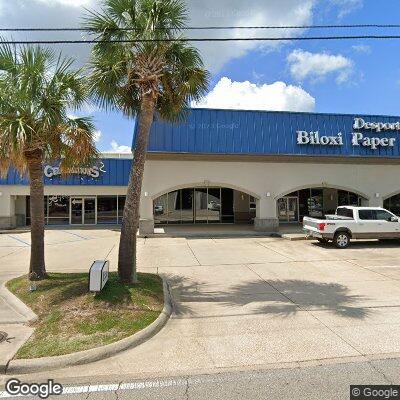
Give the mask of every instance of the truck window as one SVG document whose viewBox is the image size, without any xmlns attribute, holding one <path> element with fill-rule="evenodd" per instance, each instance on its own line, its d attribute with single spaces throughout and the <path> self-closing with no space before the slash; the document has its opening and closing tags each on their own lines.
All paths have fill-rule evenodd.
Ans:
<svg viewBox="0 0 400 400">
<path fill-rule="evenodd" d="M 376 211 L 376 219 L 379 220 L 383 220 L 388 221 L 392 216 L 393 215 L 384 210 L 373 210 Z"/>
<path fill-rule="evenodd" d="M 348 208 L 338 208 L 337 211 L 337 215 L 340 216 L 352 218 L 354 218 L 353 215 L 353 210 Z"/>
<path fill-rule="evenodd" d="M 359 219 L 362 220 L 376 220 L 376 210 L 360 210 L 358 211 L 359 215 Z"/>
<path fill-rule="evenodd" d="M 383 220 L 388 221 L 392 216 L 393 215 L 388 212 L 384 210 L 377 209 L 373 210 L 359 210 L 359 218 L 362 220 Z"/>
</svg>

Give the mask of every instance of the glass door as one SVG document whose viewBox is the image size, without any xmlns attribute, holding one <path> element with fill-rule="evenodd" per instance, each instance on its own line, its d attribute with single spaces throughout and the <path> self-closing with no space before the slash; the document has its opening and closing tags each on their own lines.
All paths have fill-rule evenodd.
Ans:
<svg viewBox="0 0 400 400">
<path fill-rule="evenodd" d="M 288 197 L 287 200 L 287 212 L 288 222 L 298 222 L 298 198 L 296 197 Z"/>
<path fill-rule="evenodd" d="M 96 224 L 96 197 L 71 197 L 70 204 L 70 221 L 71 225 L 92 225 Z"/>
<path fill-rule="evenodd" d="M 70 221 L 71 225 L 82 225 L 83 223 L 83 198 L 72 197 L 70 201 Z"/>
<path fill-rule="evenodd" d="M 298 197 L 284 197 L 277 200 L 278 217 L 281 222 L 299 222 L 299 206 Z"/>
<path fill-rule="evenodd" d="M 83 223 L 86 225 L 92 225 L 96 224 L 96 198 L 85 198 L 84 201 L 84 214 Z"/>
</svg>

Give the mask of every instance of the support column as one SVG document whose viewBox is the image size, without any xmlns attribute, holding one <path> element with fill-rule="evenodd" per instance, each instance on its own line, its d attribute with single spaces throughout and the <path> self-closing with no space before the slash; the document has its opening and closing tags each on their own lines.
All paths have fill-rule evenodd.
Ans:
<svg viewBox="0 0 400 400">
<path fill-rule="evenodd" d="M 369 207 L 383 207 L 383 198 L 381 194 L 379 192 L 379 197 L 377 197 L 377 193 L 372 193 L 370 196 L 370 198 L 368 204 Z"/>
<path fill-rule="evenodd" d="M 144 193 L 141 198 L 140 209 L 139 233 L 142 236 L 151 235 L 149 234 L 154 234 L 154 222 L 153 207 L 153 203 L 152 198 Z"/>
<path fill-rule="evenodd" d="M 264 194 L 263 197 L 257 200 L 257 204 L 256 217 L 254 221 L 254 228 L 256 231 L 267 232 L 276 232 L 279 227 L 279 221 L 277 217 L 276 203 L 273 197 L 268 197 Z"/>
<path fill-rule="evenodd" d="M 1 192 L 1 187 L 0 188 L 1 193 L 0 198 L 0 229 L 12 229 L 16 227 L 15 204 L 15 200 L 14 196 Z"/>
</svg>

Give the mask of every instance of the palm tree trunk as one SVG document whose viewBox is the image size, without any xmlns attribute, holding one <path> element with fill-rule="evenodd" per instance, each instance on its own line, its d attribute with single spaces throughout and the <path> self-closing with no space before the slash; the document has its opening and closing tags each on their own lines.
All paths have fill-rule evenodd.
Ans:
<svg viewBox="0 0 400 400">
<path fill-rule="evenodd" d="M 126 283 L 133 283 L 137 282 L 136 260 L 136 250 L 137 232 L 139 224 L 139 211 L 141 192 L 148 140 L 154 114 L 156 100 L 152 94 L 145 94 L 142 101 L 139 119 L 138 135 L 136 139 L 136 144 L 134 150 L 134 157 L 130 174 L 125 205 L 123 214 L 123 218 L 119 248 L 118 271 L 120 281 Z"/>
<path fill-rule="evenodd" d="M 30 204 L 31 226 L 31 253 L 29 275 L 30 280 L 39 280 L 47 277 L 45 266 L 44 247 L 44 194 L 43 171 L 43 154 L 42 150 L 35 150 L 33 151 L 26 151 L 25 155 L 27 162 L 30 181 Z"/>
</svg>

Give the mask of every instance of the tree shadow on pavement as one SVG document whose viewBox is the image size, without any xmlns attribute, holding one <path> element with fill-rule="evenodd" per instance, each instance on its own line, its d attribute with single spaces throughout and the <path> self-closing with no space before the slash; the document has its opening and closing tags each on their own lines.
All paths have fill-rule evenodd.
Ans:
<svg viewBox="0 0 400 400">
<path fill-rule="evenodd" d="M 284 303 L 280 300 L 272 302 L 268 304 L 260 304 L 260 310 L 264 313 L 281 315 L 282 316 L 289 316 L 303 310 L 325 310 L 337 315 L 349 318 L 360 319 L 366 318 L 371 312 L 369 308 L 360 305 L 368 299 L 364 296 L 350 294 L 350 290 L 347 286 L 336 283 L 328 283 L 294 279 L 292 280 L 269 280 L 266 282 L 257 281 L 233 286 L 231 292 L 227 297 L 230 297 L 226 304 L 233 305 L 238 304 L 237 300 L 241 293 L 254 293 L 261 292 L 263 285 L 277 291 L 284 299 Z M 242 296 L 243 301 L 241 305 L 246 305 L 246 297 Z M 262 296 L 257 301 L 263 302 Z"/>
<path fill-rule="evenodd" d="M 198 315 L 193 306 L 194 303 L 216 303 L 234 308 L 247 307 L 249 314 L 271 314 L 284 317 L 289 317 L 301 311 L 327 311 L 335 315 L 348 318 L 361 320 L 369 316 L 373 311 L 369 308 L 361 306 L 368 298 L 364 296 L 351 294 L 347 286 L 336 283 L 328 283 L 303 280 L 270 280 L 266 281 L 258 280 L 232 285 L 226 284 L 227 289 L 219 291 L 207 289 L 208 284 L 196 281 L 190 278 L 174 275 L 166 277 L 171 284 L 174 301 L 174 312 L 178 315 Z"/>
</svg>

